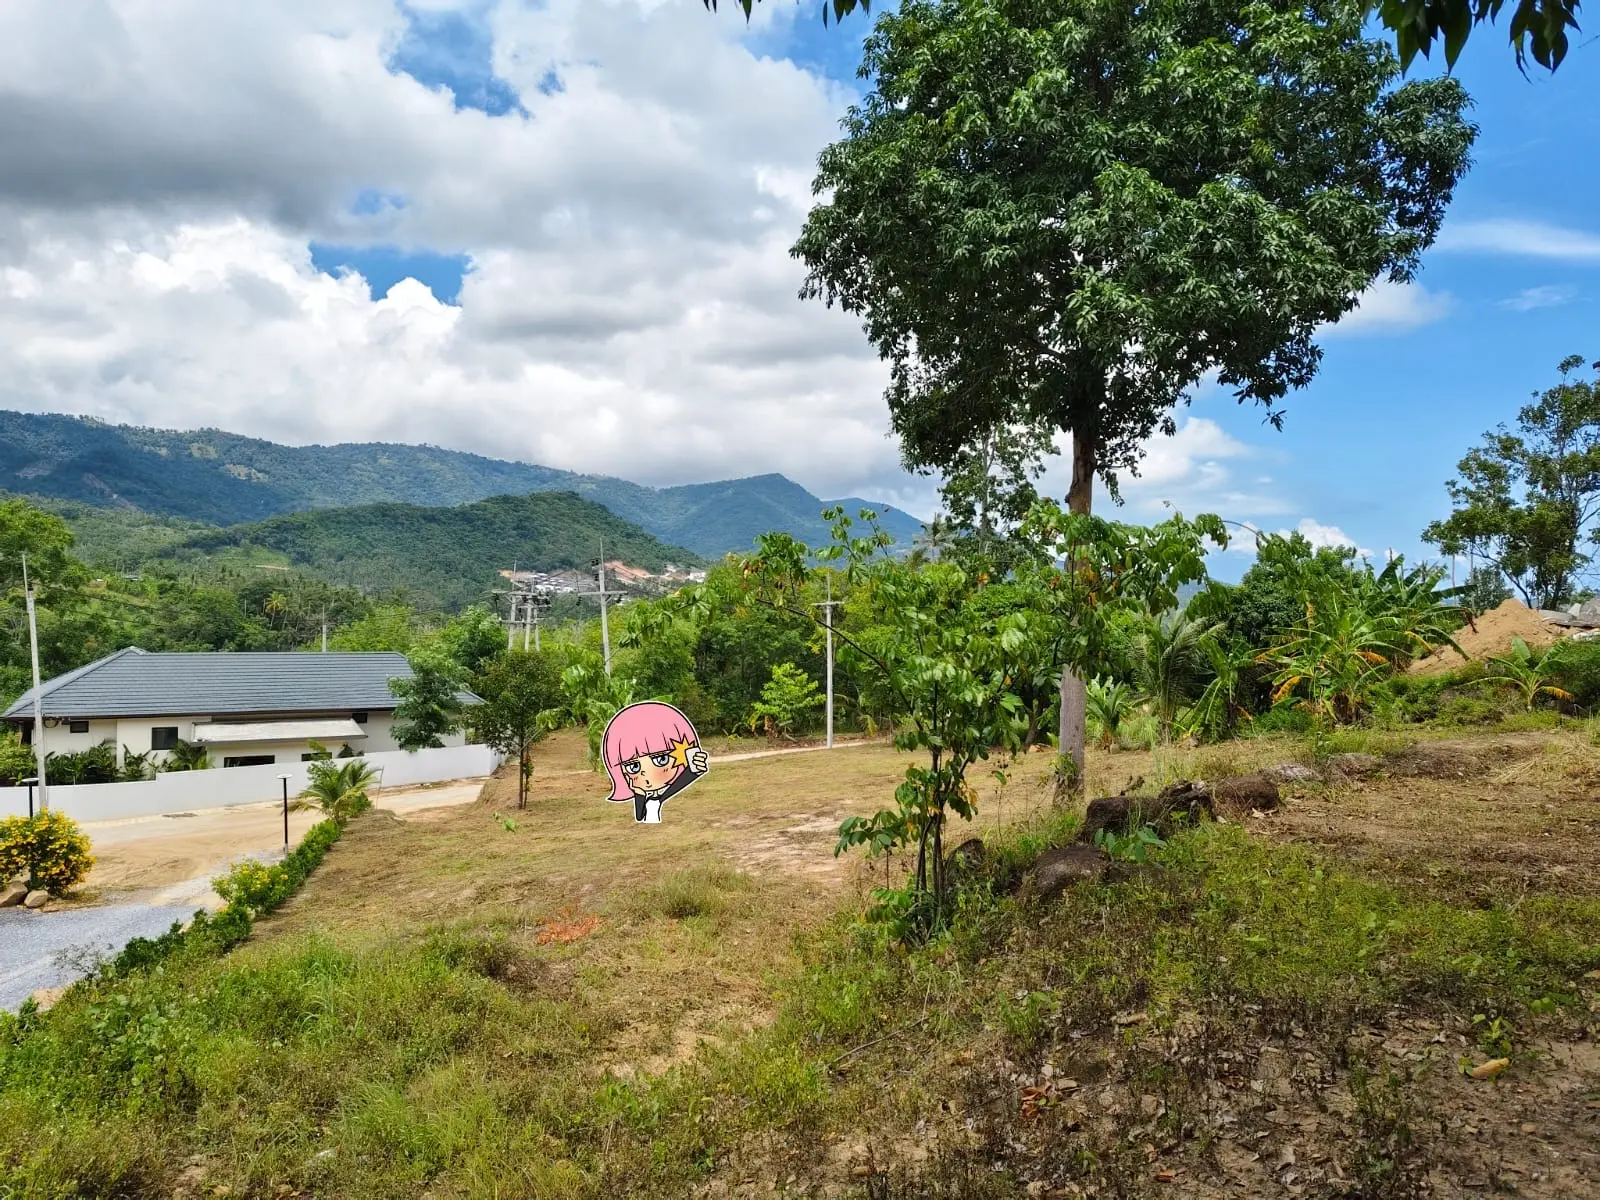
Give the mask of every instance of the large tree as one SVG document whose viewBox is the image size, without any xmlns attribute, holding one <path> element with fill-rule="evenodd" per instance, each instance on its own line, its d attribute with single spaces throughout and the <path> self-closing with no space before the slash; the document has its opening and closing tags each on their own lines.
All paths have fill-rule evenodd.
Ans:
<svg viewBox="0 0 1600 1200">
<path fill-rule="evenodd" d="M 1136 469 L 1142 443 L 1156 431 L 1173 431 L 1173 407 L 1208 373 L 1280 422 L 1279 400 L 1315 375 L 1318 327 L 1347 313 L 1375 280 L 1408 281 L 1435 235 L 1474 138 L 1465 91 L 1452 78 L 1401 83 L 1393 51 L 1363 35 L 1359 13 L 1347 4 L 1189 0 L 905 0 L 867 39 L 863 72 L 874 87 L 845 119 L 846 137 L 823 151 L 815 187 L 820 196 L 794 250 L 811 269 L 804 291 L 857 314 L 892 372 L 887 398 L 908 466 L 951 468 L 998 428 L 1046 426 L 1072 435 L 1071 510 L 1088 513 L 1096 476 L 1115 493 L 1118 473 Z M 1062 750 L 1082 762 L 1083 687 L 1063 676 Z"/>
<path fill-rule="evenodd" d="M 1505 0 L 1379 0 L 1363 4 L 1365 14 L 1377 13 L 1382 24 L 1394 32 L 1404 65 L 1408 67 L 1419 52 L 1427 57 L 1436 43 L 1443 41 L 1446 63 L 1454 65 L 1473 28 L 1485 22 L 1495 23 L 1505 6 Z M 1517 0 L 1507 29 L 1519 69 L 1524 67 L 1529 56 L 1551 71 L 1557 68 L 1569 49 L 1568 29 L 1577 30 L 1580 0 Z M 824 24 L 830 15 L 836 20 L 856 11 L 870 12 L 871 0 L 821 0 Z M 731 0 L 749 18 L 758 0 Z M 708 9 L 716 11 L 719 0 L 702 0 Z"/>
<path fill-rule="evenodd" d="M 1447 483 L 1455 509 L 1447 519 L 1429 524 L 1422 537 L 1450 554 L 1469 553 L 1504 576 L 1531 608 L 1553 608 L 1570 600 L 1593 556 L 1584 547 L 1600 546 L 1600 384 L 1570 377 L 1584 364 L 1580 356 L 1571 356 L 1559 365 L 1562 381 L 1519 410 L 1516 433 L 1502 426 L 1486 435 L 1458 464 L 1459 477 Z"/>
</svg>

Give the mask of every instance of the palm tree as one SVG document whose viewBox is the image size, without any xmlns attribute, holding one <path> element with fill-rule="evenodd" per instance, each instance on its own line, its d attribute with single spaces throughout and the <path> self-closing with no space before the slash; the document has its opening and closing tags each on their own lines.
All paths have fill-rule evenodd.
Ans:
<svg viewBox="0 0 1600 1200">
<path fill-rule="evenodd" d="M 264 604 L 264 611 L 271 618 L 281 617 L 288 610 L 288 599 L 281 591 L 274 591 L 267 598 Z M 272 623 L 275 627 L 278 622 L 273 619 Z"/>
<path fill-rule="evenodd" d="M 1134 641 L 1134 669 L 1141 689 L 1152 705 L 1162 740 L 1170 740 L 1179 709 L 1201 691 L 1204 676 L 1210 665 L 1206 644 L 1222 629 L 1222 624 L 1185 616 L 1179 609 L 1171 609 L 1157 617 L 1148 613 Z"/>
<path fill-rule="evenodd" d="M 1135 696 L 1132 689 L 1124 683 L 1095 677 L 1086 684 L 1086 704 L 1088 717 L 1098 731 L 1099 743 L 1102 749 L 1110 749 L 1118 735 L 1121 725 L 1133 713 Z"/>
<path fill-rule="evenodd" d="M 159 765 L 158 770 L 169 772 L 208 769 L 211 765 L 209 753 L 204 745 L 180 740 Z"/>
<path fill-rule="evenodd" d="M 371 807 L 369 790 L 378 777 L 375 769 L 358 757 L 344 760 L 316 760 L 308 764 L 309 783 L 294 807 L 298 809 L 317 808 L 330 818 L 341 822 Z"/>
</svg>

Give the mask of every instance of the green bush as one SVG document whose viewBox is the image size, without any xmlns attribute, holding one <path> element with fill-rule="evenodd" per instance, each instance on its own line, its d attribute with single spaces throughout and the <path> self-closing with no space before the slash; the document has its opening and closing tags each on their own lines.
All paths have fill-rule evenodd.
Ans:
<svg viewBox="0 0 1600 1200">
<path fill-rule="evenodd" d="M 59 811 L 49 810 L 30 818 L 16 817 L 0 820 L 0 884 L 22 875 L 30 888 L 43 889 L 53 895 L 63 895 L 87 875 L 93 864 L 89 841 L 74 821 Z"/>
<path fill-rule="evenodd" d="M 1567 641 L 1558 644 L 1548 652 L 1542 662 L 1542 667 L 1562 689 L 1572 694 L 1577 704 L 1586 708 L 1600 704 L 1600 638 L 1581 642 Z"/>
<path fill-rule="evenodd" d="M 36 766 L 33 748 L 22 744 L 19 735 L 9 731 L 0 732 L 0 786 L 15 786 L 23 779 L 34 775 Z"/>
</svg>

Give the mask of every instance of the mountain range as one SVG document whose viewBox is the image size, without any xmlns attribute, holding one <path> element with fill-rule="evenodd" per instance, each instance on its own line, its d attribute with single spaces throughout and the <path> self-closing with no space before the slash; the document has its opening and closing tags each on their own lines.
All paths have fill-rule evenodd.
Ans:
<svg viewBox="0 0 1600 1200">
<path fill-rule="evenodd" d="M 215 526 L 231 526 L 311 510 L 390 504 L 446 508 L 502 496 L 522 496 L 537 492 L 573 492 L 672 546 L 684 547 L 708 559 L 749 549 L 759 533 L 781 530 L 811 544 L 826 543 L 828 532 L 819 512 L 839 503 L 853 516 L 863 506 L 877 511 L 881 526 L 904 546 L 923 530 L 920 520 L 900 510 L 852 497 L 825 502 L 780 474 L 663 488 L 423 445 L 384 443 L 290 446 L 216 430 L 178 431 L 114 425 L 90 418 L 0 411 L 0 490 L 109 509 L 135 511 Z"/>
</svg>

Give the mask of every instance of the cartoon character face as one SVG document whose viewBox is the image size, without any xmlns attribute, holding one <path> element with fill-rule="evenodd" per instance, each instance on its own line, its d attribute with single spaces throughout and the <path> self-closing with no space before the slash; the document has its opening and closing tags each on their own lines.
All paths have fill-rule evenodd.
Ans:
<svg viewBox="0 0 1600 1200">
<path fill-rule="evenodd" d="M 636 820 L 641 823 L 660 823 L 663 804 L 708 771 L 708 758 L 691 723 L 677 708 L 661 702 L 642 702 L 624 708 L 609 721 L 602 740 L 602 758 L 612 782 L 611 801 L 633 801 Z"/>
<path fill-rule="evenodd" d="M 654 799 L 667 789 L 687 768 L 688 742 L 666 751 L 637 756 L 619 764 L 624 777 L 635 796 Z"/>
</svg>

